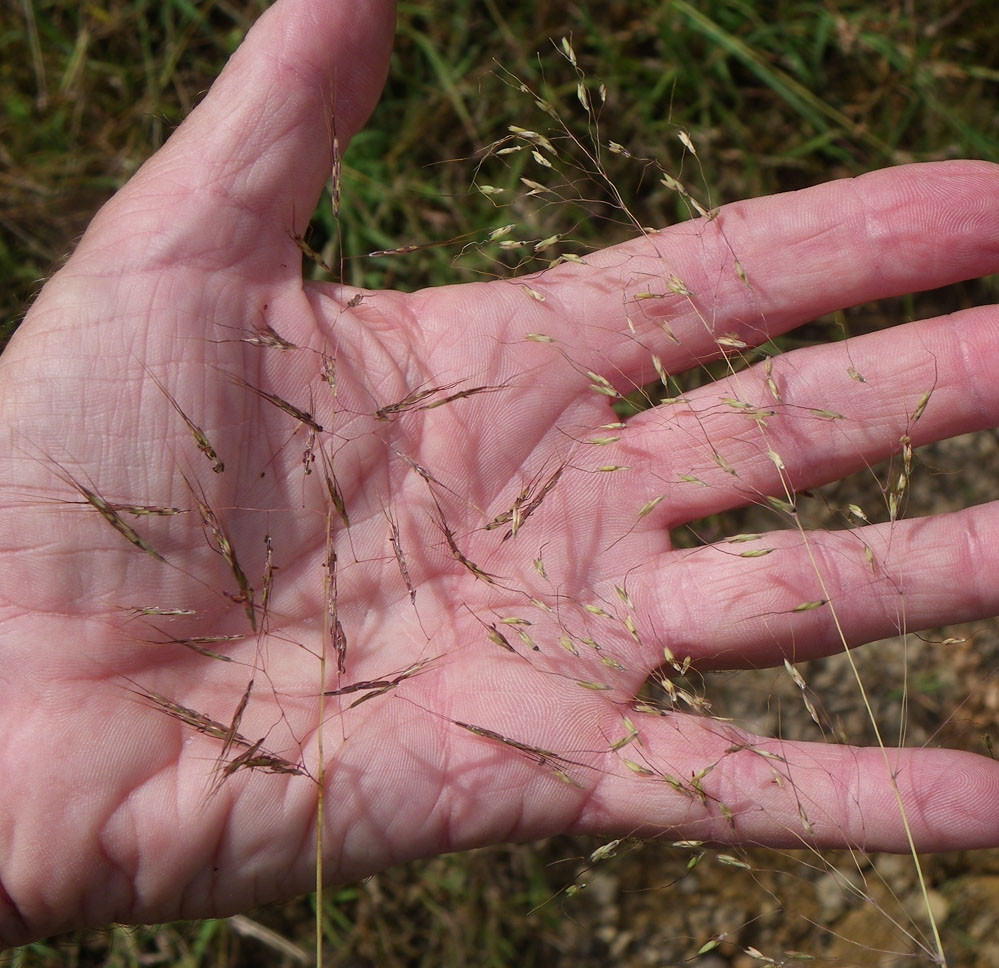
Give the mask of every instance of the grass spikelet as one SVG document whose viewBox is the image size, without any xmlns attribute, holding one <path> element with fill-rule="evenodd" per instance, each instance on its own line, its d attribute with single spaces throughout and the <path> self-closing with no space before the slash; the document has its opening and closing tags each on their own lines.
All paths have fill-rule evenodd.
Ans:
<svg viewBox="0 0 999 968">
<path fill-rule="evenodd" d="M 643 518 L 647 516 L 665 499 L 665 495 L 658 495 L 645 503 L 638 511 L 638 517 Z"/>
<path fill-rule="evenodd" d="M 912 423 L 917 422 L 921 417 L 925 411 L 931 397 L 933 391 L 932 389 L 925 392 L 919 400 L 915 409 L 912 414 L 911 419 Z"/>
<path fill-rule="evenodd" d="M 191 617 L 197 614 L 196 610 L 187 608 L 163 606 L 156 606 L 148 605 L 146 606 L 130 606 L 127 610 L 134 615 L 139 616 Z"/>
<path fill-rule="evenodd" d="M 401 414 L 417 411 L 431 410 L 481 393 L 497 391 L 506 388 L 502 386 L 477 386 L 451 393 L 447 393 L 459 384 L 456 383 L 427 388 L 413 392 L 401 400 L 377 409 L 374 414 L 378 420 L 388 421 Z M 448 394 L 441 399 L 433 400 L 429 399 L 440 392 Z"/>
<path fill-rule="evenodd" d="M 274 574 L 277 569 L 273 562 L 273 540 L 267 533 L 264 537 L 265 553 L 265 562 L 261 585 L 261 597 L 260 601 L 261 617 L 261 627 L 265 632 L 268 628 L 269 607 L 273 589 L 273 582 Z"/>
<path fill-rule="evenodd" d="M 499 632 L 495 624 L 488 626 L 487 636 L 491 642 L 508 651 L 516 654 L 516 650 L 509 642 L 503 634 Z"/>
<path fill-rule="evenodd" d="M 714 342 L 724 351 L 731 350 L 736 350 L 740 351 L 748 349 L 748 344 L 743 340 L 734 334 L 724 334 L 717 337 Z"/>
<path fill-rule="evenodd" d="M 401 543 L 401 538 L 398 524 L 386 508 L 385 513 L 389 526 L 389 541 L 396 559 L 400 574 L 407 589 L 411 602 L 415 607 L 416 599 L 416 589 L 412 581 Z"/>
<path fill-rule="evenodd" d="M 443 534 L 453 557 L 467 570 L 477 578 L 487 584 L 493 585 L 497 584 L 497 579 L 481 568 L 463 554 L 457 545 L 454 534 L 448 526 L 441 513 L 437 522 Z"/>
<path fill-rule="evenodd" d="M 275 394 L 266 391 L 249 383 L 239 376 L 231 376 L 233 382 L 281 410 L 318 433 L 322 433 L 324 429 L 309 412 L 299 408 Z"/>
<path fill-rule="evenodd" d="M 336 270 L 325 261 L 320 253 L 310 246 L 303 236 L 292 234 L 291 237 L 295 244 L 303 255 L 311 261 L 315 265 L 329 275 L 336 276 L 337 274 Z"/>
<path fill-rule="evenodd" d="M 590 388 L 596 392 L 606 396 L 617 398 L 619 395 L 610 382 L 602 376 L 592 371 L 587 371 L 586 375 L 591 381 Z"/>
<path fill-rule="evenodd" d="M 163 630 L 155 626 L 151 627 L 165 638 L 157 641 L 149 641 L 153 645 L 179 645 L 206 657 L 226 662 L 233 661 L 231 657 L 207 648 L 208 645 L 213 644 L 240 641 L 246 637 L 242 634 L 220 635 L 205 635 L 180 638 L 170 636 Z"/>
<path fill-rule="evenodd" d="M 236 725 L 226 726 L 206 715 L 176 702 L 157 692 L 137 686 L 131 689 L 134 694 L 175 720 L 196 731 L 221 741 L 225 750 L 235 746 L 240 747 L 243 751 L 223 766 L 219 771 L 218 783 L 242 769 L 258 770 L 264 772 L 294 775 L 308 775 L 303 767 L 262 748 L 263 738 L 253 742 L 238 732 L 237 726 L 248 698 L 252 680 L 238 706 L 233 721 Z"/>
<path fill-rule="evenodd" d="M 171 506 L 151 505 L 140 505 L 114 502 L 110 505 L 115 511 L 137 517 L 149 516 L 156 517 L 167 517 L 187 513 L 186 509 Z"/>
<path fill-rule="evenodd" d="M 190 480 L 185 475 L 184 480 L 196 501 L 209 546 L 226 561 L 239 589 L 239 596 L 232 596 L 236 604 L 242 604 L 253 631 L 257 632 L 257 621 L 254 600 L 254 589 L 250 584 L 239 562 L 233 545 L 219 517 L 208 503 L 207 498 L 200 486 L 196 489 Z"/>
<path fill-rule="evenodd" d="M 627 758 L 622 758 L 622 763 L 633 773 L 639 776 L 646 777 L 653 777 L 656 775 L 654 771 L 634 761 Z"/>
<path fill-rule="evenodd" d="M 345 528 L 350 528 L 350 521 L 345 501 L 334 471 L 332 458 L 328 456 L 325 450 L 321 450 L 323 474 L 328 495 L 332 504 Z"/>
<path fill-rule="evenodd" d="M 220 761 L 225 759 L 238 733 L 242 718 L 249 701 L 253 688 L 255 679 L 251 677 L 241 697 L 225 735 L 221 752 L 219 757 Z M 256 747 L 260 745 L 258 740 Z"/>
<path fill-rule="evenodd" d="M 525 755 L 532 760 L 540 765 L 547 766 L 559 765 L 555 772 L 558 778 L 572 785 L 577 785 L 575 781 L 559 766 L 573 763 L 564 757 L 552 751 L 519 741 L 487 728 L 456 720 L 451 720 L 453 725 L 482 738 L 494 741 Z"/>
<path fill-rule="evenodd" d="M 223 778 L 231 776 L 241 770 L 253 770 L 266 773 L 294 775 L 298 776 L 307 775 L 303 767 L 275 754 L 265 752 L 261 750 L 262 738 L 248 749 L 228 762 L 222 770 Z"/>
<path fill-rule="evenodd" d="M 131 544 L 155 560 L 166 564 L 166 559 L 130 525 L 124 520 L 114 506 L 102 497 L 93 486 L 89 487 L 81 483 L 63 467 L 52 460 L 52 465 L 57 476 L 83 497 L 84 503 L 95 509 L 110 526 Z M 127 505 L 133 508 L 137 505 Z"/>
<path fill-rule="evenodd" d="M 634 742 L 639 741 L 639 732 L 637 728 L 634 724 L 628 717 L 624 717 L 623 721 L 626 728 L 626 732 L 624 736 L 611 743 L 609 748 L 611 752 L 615 752 Z"/>
<path fill-rule="evenodd" d="M 828 603 L 825 599 L 815 600 L 817 601 L 803 602 L 793 607 L 791 611 L 797 613 L 812 611 L 822 607 Z"/>
<path fill-rule="evenodd" d="M 515 500 L 511 508 L 494 517 L 486 526 L 486 530 L 491 530 L 509 523 L 511 527 L 504 536 L 503 541 L 515 537 L 523 525 L 534 513 L 557 484 L 567 465 L 563 463 L 549 476 L 541 487 L 536 490 L 537 478 L 528 483 Z"/>
</svg>

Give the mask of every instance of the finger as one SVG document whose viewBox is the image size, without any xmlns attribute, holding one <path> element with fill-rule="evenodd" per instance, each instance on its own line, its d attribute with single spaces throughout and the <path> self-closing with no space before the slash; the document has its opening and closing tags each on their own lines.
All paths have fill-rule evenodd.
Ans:
<svg viewBox="0 0 999 968">
<path fill-rule="evenodd" d="M 623 428 L 601 429 L 601 417 L 586 426 L 563 423 L 564 434 L 574 436 L 570 472 L 564 475 L 554 501 L 564 501 L 569 521 L 602 522 L 599 570 L 608 581 L 621 582 L 623 564 L 661 554 L 667 531 L 733 507 L 776 499 L 774 526 L 785 517 L 798 492 L 837 479 L 911 447 L 999 424 L 999 390 L 986 362 L 999 356 L 999 312 L 986 307 L 826 346 L 799 350 L 774 359 L 770 376 L 763 364 L 634 417 Z M 760 547 L 732 547 L 729 555 L 760 553 Z M 892 488 L 906 472 L 904 458 L 893 471 Z M 592 381 L 583 376 L 578 379 L 592 398 Z M 868 506 L 865 513 L 876 519 L 879 509 Z M 613 473 L 597 473 L 597 468 L 620 468 Z"/>
<path fill-rule="evenodd" d="M 982 848 L 999 844 L 999 764 L 987 758 L 957 751 L 862 748 L 761 739 L 717 721 L 675 715 L 668 717 L 642 717 L 637 724 L 641 742 L 626 748 L 647 772 L 637 777 L 635 769 L 624 766 L 622 753 L 613 754 L 581 817 L 577 829 L 589 833 L 613 831 L 724 843 L 748 843 L 781 847 L 840 847 L 906 852 L 910 849 L 905 828 L 907 822 L 917 851 Z"/>
<path fill-rule="evenodd" d="M 585 257 L 587 266 L 567 265 L 524 279 L 492 284 L 497 315 L 508 339 L 522 339 L 527 332 L 550 334 L 583 369 L 596 369 L 624 392 L 656 379 L 649 353 L 656 352 L 669 372 L 679 372 L 720 353 L 716 338 L 728 333 L 752 346 L 826 312 L 874 299 L 920 291 L 994 272 L 999 265 L 999 167 L 985 162 L 966 161 L 903 166 L 800 191 L 725 205 L 714 220 L 697 219 Z M 544 301 L 525 297 L 523 286 L 528 284 Z"/>
<path fill-rule="evenodd" d="M 666 499 L 650 523 L 671 528 L 742 504 L 764 503 L 767 496 L 791 501 L 795 492 L 837 480 L 899 452 L 907 441 L 913 447 L 999 425 L 999 389 L 987 361 L 999 358 L 999 312 L 989 306 L 829 345 L 799 350 L 774 359 L 770 368 L 763 364 L 693 392 L 673 404 L 659 406 L 636 416 L 620 434 L 620 442 L 603 450 L 608 462 L 630 465 L 635 470 L 615 482 L 620 492 L 635 491 L 631 503 L 646 501 L 650 476 Z"/>
<path fill-rule="evenodd" d="M 679 661 L 689 655 L 700 668 L 763 667 L 822 656 L 888 636 L 999 615 L 999 501 L 958 512 L 837 532 L 775 532 L 748 543 L 721 543 L 675 554 L 628 576 L 632 599 L 643 604 L 640 625 L 651 647 L 654 629 L 659 643 L 666 643 Z"/>
<path fill-rule="evenodd" d="M 334 128 L 341 152 L 375 106 L 387 73 L 394 26 L 394 2 L 381 0 L 363 3 L 281 0 L 261 17 L 197 109 L 94 223 L 119 219 L 124 213 L 141 223 L 159 260 L 182 259 L 183 264 L 218 263 L 263 247 L 268 260 L 274 260 L 265 243 L 289 242 L 288 233 L 305 228 L 322 186 L 331 176 L 331 140 Z M 192 227 L 197 229 L 197 244 L 192 244 Z"/>
</svg>

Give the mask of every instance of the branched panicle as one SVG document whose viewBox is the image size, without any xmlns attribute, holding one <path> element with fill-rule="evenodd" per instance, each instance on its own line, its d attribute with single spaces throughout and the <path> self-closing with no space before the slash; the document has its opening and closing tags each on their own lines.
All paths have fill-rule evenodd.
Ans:
<svg viewBox="0 0 999 968">
<path fill-rule="evenodd" d="M 889 526 L 902 516 L 919 477 L 913 437 L 933 399 L 936 380 L 907 403 L 892 466 L 869 500 L 841 500 L 798 488 L 797 466 L 782 442 L 798 434 L 846 434 L 853 412 L 842 400 L 802 399 L 781 336 L 765 340 L 770 325 L 760 307 L 767 282 L 732 250 L 708 190 L 695 187 L 704 146 L 687 130 L 675 131 L 687 168 L 681 172 L 605 136 L 601 112 L 608 94 L 586 76 L 570 39 L 560 44 L 585 131 L 540 89 L 508 77 L 544 116 L 536 123 L 513 124 L 488 150 L 475 174 L 475 188 L 521 222 L 479 232 L 463 246 L 543 269 L 517 285 L 513 353 L 538 353 L 580 404 L 572 419 L 557 416 L 549 437 L 483 501 L 492 517 L 473 505 L 455 468 L 422 453 L 405 431 L 442 419 L 441 407 L 456 417 L 498 401 L 483 395 L 515 389 L 521 376 L 490 384 L 435 375 L 394 401 L 367 385 L 364 410 L 350 413 L 364 431 L 332 427 L 349 390 L 351 338 L 377 295 L 340 289 L 334 342 L 298 347 L 265 320 L 231 340 L 266 373 L 298 351 L 315 365 L 307 384 L 290 393 L 310 410 L 276 395 L 265 377 L 227 379 L 305 446 L 292 500 L 268 514 L 256 592 L 232 541 L 239 517 L 257 514 L 247 488 L 234 488 L 236 508 L 211 503 L 200 480 L 183 476 L 200 517 L 160 523 L 145 520 L 195 514 L 195 507 L 111 501 L 58 467 L 77 504 L 93 511 L 139 551 L 162 564 L 168 561 L 124 516 L 137 517 L 144 529 L 190 526 L 225 562 L 252 633 L 175 632 L 199 614 L 182 597 L 130 596 L 119 607 L 159 637 L 134 642 L 229 680 L 223 722 L 140 685 L 134 690 L 147 705 L 218 744 L 214 787 L 246 771 L 307 778 L 324 789 L 327 768 L 350 747 L 353 726 L 424 696 L 413 677 L 432 674 L 448 629 L 422 622 L 441 601 L 427 555 L 460 594 L 442 606 L 457 632 L 456 655 L 532 677 L 530 684 L 612 712 L 585 740 L 535 742 L 530 717 L 516 728 L 483 716 L 495 729 L 427 707 L 462 744 L 535 766 L 573 787 L 596 790 L 602 777 L 636 784 L 636 796 L 671 797 L 683 816 L 712 818 L 724 835 L 738 836 L 743 816 L 717 794 L 726 758 L 742 755 L 774 772 L 764 782 L 797 796 L 794 761 L 750 740 L 715 745 L 717 762 L 669 764 L 654 742 L 667 729 L 701 729 L 712 739 L 728 735 L 730 709 L 764 717 L 768 700 L 703 677 L 703 665 L 727 660 L 656 629 L 636 588 L 661 564 L 658 558 L 625 560 L 621 548 L 688 549 L 674 591 L 668 571 L 655 590 L 666 602 L 703 561 L 725 559 L 735 602 L 767 598 L 766 613 L 748 616 L 790 646 L 774 692 L 782 703 L 779 729 L 829 741 L 844 739 L 843 701 L 824 707 L 815 673 L 791 651 L 833 629 L 875 732 L 879 726 L 838 616 L 844 604 L 821 569 L 813 527 L 830 511 L 850 529 L 866 577 L 887 587 L 896 579 L 862 534 L 880 501 Z M 549 224 L 559 203 L 581 209 L 628 223 L 656 255 L 652 235 L 609 174 L 618 162 L 628 162 L 675 207 L 699 219 L 685 230 L 723 251 L 724 265 L 711 280 L 719 292 L 738 291 L 744 317 L 732 322 L 666 258 L 622 285 L 618 335 L 642 357 L 633 374 L 609 357 L 587 357 L 584 322 L 578 346 L 540 318 L 558 309 L 557 275 L 588 271 L 570 226 Z M 357 590 L 371 574 L 384 581 L 394 610 L 385 622 L 405 619 L 404 658 L 381 668 L 374 658 L 397 644 L 372 641 L 368 620 L 358 619 Z M 269 677 L 296 648 L 316 673 L 294 702 L 317 702 L 317 749 L 298 739 L 291 701 Z M 791 547 L 806 555 L 812 585 L 792 598 L 753 583 Z M 213 495 L 233 481 L 211 440 L 158 379 L 149 374 L 211 467 Z M 688 874 L 705 859 L 763 879 L 760 864 L 684 839 L 673 843 Z M 386 483 L 357 484 L 351 460 L 362 434 L 375 438 L 387 462 Z M 545 544 L 564 516 L 591 558 L 568 562 L 557 541 Z M 606 495 L 599 522 L 578 521 L 569 509 L 591 485 Z M 799 798 L 793 835 L 810 845 L 820 824 L 814 805 Z M 509 164 L 516 155 L 520 195 L 487 182 L 487 163 Z M 338 138 L 331 125 L 332 216 L 340 218 L 343 171 Z M 855 394 L 871 390 L 877 368 L 851 365 L 840 374 Z M 718 602 L 717 641 L 736 639 L 733 601 Z M 313 608 L 297 629 L 283 609 L 298 592 Z M 389 497 L 399 477 L 416 486 L 424 506 Z M 300 572 L 287 533 L 307 533 L 308 567 Z M 667 535 L 665 526 L 683 507 L 699 508 L 700 519 Z M 621 839 L 584 853 L 589 867 L 612 861 Z M 365 259 L 402 258 L 424 244 L 367 251 Z M 297 235 L 297 248 L 340 281 L 343 276 Z M 662 456 L 642 456 L 641 433 L 662 435 Z M 604 544 L 587 540 L 606 521 L 623 521 Z M 699 939 L 688 960 L 722 945 L 719 937 Z M 428 549 L 414 545 L 429 523 L 441 535 Z M 337 752 L 325 755 L 332 722 L 341 734 Z M 275 720 L 295 738 L 279 746 L 273 739 Z M 279 711 L 256 739 L 261 708 Z M 508 444 L 497 426 L 481 451 Z M 556 448 L 568 439 L 575 451 L 572 464 Z M 838 870 L 816 850 L 817 868 Z M 759 950 L 742 942 L 741 953 L 756 959 Z M 256 556 L 240 546 L 247 568 Z M 210 428 L 219 421 L 194 413 Z"/>
</svg>

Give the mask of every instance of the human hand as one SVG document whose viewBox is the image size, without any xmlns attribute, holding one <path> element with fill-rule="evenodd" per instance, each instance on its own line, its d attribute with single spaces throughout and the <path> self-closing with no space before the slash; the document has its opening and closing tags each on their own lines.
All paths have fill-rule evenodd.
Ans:
<svg viewBox="0 0 999 968">
<path fill-rule="evenodd" d="M 902 562 L 906 627 L 927 627 L 999 612 L 996 507 L 827 535 L 782 529 L 751 543 L 674 552 L 668 530 L 734 505 L 788 496 L 912 445 L 997 424 L 999 395 L 989 374 L 999 323 L 993 307 L 832 346 L 788 354 L 612 428 L 611 394 L 654 380 L 653 353 L 670 373 L 721 353 L 729 333 L 752 346 L 832 308 L 994 272 L 999 256 L 995 167 L 975 162 L 912 167 L 724 208 L 715 220 L 689 223 L 526 279 L 403 295 L 303 284 L 295 241 L 329 171 L 329 77 L 336 78 L 336 130 L 344 145 L 372 108 L 387 66 L 392 24 L 388 3 L 321 13 L 303 0 L 284 0 L 260 22 L 202 106 L 97 218 L 70 263 L 46 288 L 0 363 L 0 618 L 3 784 L 0 800 L 0 941 L 12 944 L 77 925 L 223 914 L 308 888 L 313 878 L 318 779 L 325 783 L 325 866 L 330 879 L 349 880 L 415 856 L 566 831 L 907 850 L 893 775 L 918 847 L 940 849 L 999 844 L 999 770 L 992 761 L 955 751 L 873 751 L 756 739 L 685 706 L 665 716 L 634 710 L 632 700 L 667 649 L 701 669 L 762 665 L 825 654 L 896 631 Z M 125 503 L 183 512 L 132 516 Z M 726 399 L 775 412 L 756 421 Z M 181 411 L 218 455 L 205 454 Z"/>
</svg>

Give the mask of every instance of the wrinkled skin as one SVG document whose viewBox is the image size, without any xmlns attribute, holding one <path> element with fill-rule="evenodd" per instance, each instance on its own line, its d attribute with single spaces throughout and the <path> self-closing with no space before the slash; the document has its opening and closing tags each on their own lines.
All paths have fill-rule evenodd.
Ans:
<svg viewBox="0 0 999 968">
<path fill-rule="evenodd" d="M 591 389 L 590 369 L 623 391 L 654 379 L 652 352 L 671 373 L 718 352 L 714 336 L 733 332 L 752 344 L 835 308 L 999 271 L 999 168 L 971 161 L 902 168 L 724 208 L 718 217 L 661 232 L 529 279 L 543 303 L 510 281 L 399 295 L 303 284 L 294 239 L 329 173 L 328 92 L 335 77 L 337 133 L 343 146 L 371 112 L 386 74 L 394 20 L 390 5 L 281 1 L 263 17 L 198 110 L 98 216 L 68 264 L 46 287 L 0 362 L 0 942 L 12 945 L 75 926 L 218 915 L 307 890 L 314 875 L 320 693 L 367 680 L 393 683 L 353 708 L 364 689 L 324 697 L 324 855 L 329 879 L 353 879 L 413 857 L 556 832 L 637 833 L 741 842 L 907 849 L 892 773 L 918 847 L 933 850 L 999 845 L 999 765 L 979 756 L 947 750 L 889 751 L 758 741 L 703 715 L 635 713 L 628 704 L 668 648 L 705 669 L 766 665 L 828 653 L 897 631 L 903 571 L 905 625 L 920 628 L 999 613 L 999 515 L 995 503 L 940 517 L 805 538 L 787 527 L 746 547 L 775 549 L 755 559 L 721 548 L 671 552 L 669 528 L 766 495 L 787 496 L 768 447 L 781 454 L 791 488 L 816 486 L 898 451 L 903 433 L 916 444 L 999 424 L 999 312 L 988 306 L 841 344 L 795 352 L 775 360 L 776 405 L 761 367 L 608 432 L 610 398 Z M 126 519 L 165 561 L 143 552 L 85 503 L 72 478 L 106 500 L 180 507 L 186 514 Z M 510 541 L 484 525 L 564 465 L 563 473 Z M 218 513 L 255 597 L 249 610 L 234 571 L 212 546 L 197 509 L 199 499 Z M 231 748 L 165 710 L 183 705 L 228 727 L 252 677 L 254 684 Z M 491 388 L 433 409 L 373 415 L 417 390 L 455 384 L 424 402 L 477 386 Z M 320 423 L 312 474 L 303 473 L 308 427 L 236 379 L 295 403 Z M 692 291 L 629 304 L 636 333 L 627 329 L 624 295 L 655 288 L 672 272 Z M 309 775 L 229 768 L 259 738 L 272 761 Z M 215 474 L 164 389 L 212 441 L 226 470 Z M 345 656 L 338 672 L 328 607 L 331 546 Z M 216 660 L 166 639 L 225 633 L 247 637 L 206 646 L 233 661 Z M 735 397 L 779 411 L 764 428 L 719 401 Z M 328 507 L 323 462 L 333 467 L 351 527 Z M 265 323 L 298 349 L 259 347 L 244 338 Z M 680 792 L 662 777 L 687 779 L 708 767 L 701 795 Z M 389 539 L 394 521 L 416 599 L 414 606 Z M 499 618 L 528 616 L 537 652 Z M 194 616 L 135 616 L 132 606 L 196 609 Z M 273 577 L 264 609 L 265 533 L 273 539 Z M 321 378 L 322 353 L 335 360 L 337 396 Z M 809 407 L 837 411 L 844 420 L 803 417 Z M 793 607 L 823 598 L 832 604 L 801 614 Z M 643 518 L 637 511 L 656 495 L 665 499 Z M 753 289 L 732 269 L 736 252 Z M 514 747 L 483 730 L 554 755 Z M 493 623 L 515 652 L 489 637 Z M 631 727 L 641 739 L 615 750 Z M 738 473 L 718 468 L 712 446 Z M 431 473 L 429 484 L 400 453 Z M 557 643 L 569 633 L 579 656 Z"/>
</svg>

